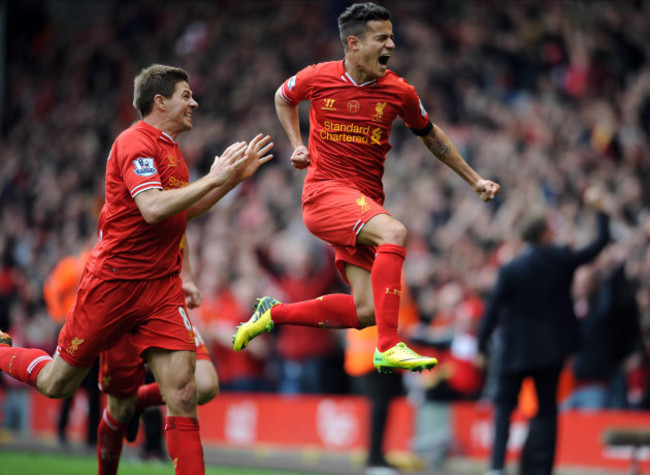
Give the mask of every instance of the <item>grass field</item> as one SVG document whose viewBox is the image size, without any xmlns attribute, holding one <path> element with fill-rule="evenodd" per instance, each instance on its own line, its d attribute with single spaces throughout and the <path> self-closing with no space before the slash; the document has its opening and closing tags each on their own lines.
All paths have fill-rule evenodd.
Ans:
<svg viewBox="0 0 650 475">
<path fill-rule="evenodd" d="M 96 458 L 90 455 L 56 454 L 47 454 L 35 452 L 12 452 L 0 450 L 0 475 L 91 475 L 97 473 Z M 149 463 L 125 459 L 121 461 L 118 475 L 173 475 L 174 471 L 171 463 Z M 233 467 L 225 467 L 207 466 L 205 475 L 309 475 L 302 472 L 292 472 L 257 469 L 249 469 Z"/>
</svg>

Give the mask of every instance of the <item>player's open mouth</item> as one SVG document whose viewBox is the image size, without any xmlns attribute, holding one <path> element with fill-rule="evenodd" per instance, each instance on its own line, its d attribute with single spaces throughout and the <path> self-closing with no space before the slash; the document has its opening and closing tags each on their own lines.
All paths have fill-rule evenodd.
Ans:
<svg viewBox="0 0 650 475">
<path fill-rule="evenodd" d="M 378 60 L 379 64 L 383 66 L 387 66 L 387 64 L 391 56 L 390 54 L 383 54 L 385 55 L 381 55 Z"/>
</svg>

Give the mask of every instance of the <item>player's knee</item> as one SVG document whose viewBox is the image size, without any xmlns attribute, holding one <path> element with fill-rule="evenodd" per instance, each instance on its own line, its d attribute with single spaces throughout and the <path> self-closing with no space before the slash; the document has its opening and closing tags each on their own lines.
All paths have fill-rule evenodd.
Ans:
<svg viewBox="0 0 650 475">
<path fill-rule="evenodd" d="M 39 392 L 49 398 L 55 399 L 66 398 L 72 396 L 81 384 L 88 370 L 77 368 L 70 365 L 64 362 L 59 355 L 55 355 L 52 361 L 43 366 L 38 373 L 36 377 L 36 387 Z"/>
<path fill-rule="evenodd" d="M 111 416 L 116 420 L 123 423 L 128 423 L 131 419 L 135 411 L 135 399 L 125 400 L 120 400 L 113 398 L 109 397 L 107 409 Z"/>
<path fill-rule="evenodd" d="M 408 236 L 408 232 L 405 226 L 399 221 L 392 219 L 386 226 L 383 233 L 383 241 L 386 243 L 394 244 L 402 246 L 405 246 L 407 241 Z"/>
<path fill-rule="evenodd" d="M 172 412 L 178 415 L 191 415 L 195 413 L 197 402 L 197 388 L 196 384 L 192 378 L 169 392 L 165 397 L 165 400 L 168 407 Z"/>
<path fill-rule="evenodd" d="M 219 382 L 215 367 L 210 360 L 199 359 L 197 361 L 195 373 L 195 379 L 197 390 L 197 403 L 200 405 L 207 403 L 217 396 L 219 389 Z"/>
<path fill-rule="evenodd" d="M 197 371 L 196 376 L 197 398 L 197 403 L 200 405 L 207 403 L 217 396 L 219 389 L 218 378 L 213 366 L 210 365 L 209 369 L 201 371 Z"/>
<path fill-rule="evenodd" d="M 68 382 L 59 380 L 54 380 L 51 378 L 38 378 L 37 387 L 40 393 L 51 399 L 58 399 L 70 397 L 74 394 L 78 386 L 74 386 Z"/>
<path fill-rule="evenodd" d="M 201 381 L 197 381 L 197 403 L 200 405 L 205 404 L 213 399 L 218 395 L 219 389 L 218 381 L 216 379 L 205 382 Z"/>
<path fill-rule="evenodd" d="M 375 317 L 374 306 L 371 304 L 363 303 L 359 302 L 355 302 L 356 308 L 357 318 L 362 328 L 375 325 Z"/>
</svg>

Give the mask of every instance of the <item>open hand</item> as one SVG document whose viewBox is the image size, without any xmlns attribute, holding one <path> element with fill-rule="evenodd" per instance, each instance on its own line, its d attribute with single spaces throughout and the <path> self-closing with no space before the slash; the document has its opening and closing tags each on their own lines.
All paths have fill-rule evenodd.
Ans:
<svg viewBox="0 0 650 475">
<path fill-rule="evenodd" d="M 247 148 L 246 142 L 237 142 L 227 147 L 221 156 L 216 156 L 211 166 L 209 174 L 215 179 L 216 186 L 221 186 L 228 180 L 238 166 L 239 167 L 246 159 L 245 153 Z"/>
<path fill-rule="evenodd" d="M 251 177 L 261 165 L 267 162 L 273 158 L 273 154 L 267 154 L 274 145 L 274 142 L 269 142 L 271 137 L 268 135 L 265 136 L 260 133 L 250 141 L 244 155 L 244 160 L 236 171 L 236 174 L 238 181 L 243 181 Z"/>
</svg>

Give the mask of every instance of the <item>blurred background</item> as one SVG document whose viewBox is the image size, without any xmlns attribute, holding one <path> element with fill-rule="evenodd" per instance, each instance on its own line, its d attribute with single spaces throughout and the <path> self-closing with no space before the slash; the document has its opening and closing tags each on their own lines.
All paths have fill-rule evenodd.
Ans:
<svg viewBox="0 0 650 475">
<path fill-rule="evenodd" d="M 192 317 L 209 344 L 223 390 L 286 394 L 352 394 L 354 377 L 345 368 L 345 332 L 284 327 L 255 341 L 242 355 L 231 352 L 230 339 L 237 323 L 249 317 L 255 296 L 270 295 L 288 302 L 348 289 L 334 271 L 329 248 L 306 231 L 301 219 L 300 200 L 303 172 L 290 167 L 291 149 L 274 111 L 273 96 L 280 83 L 307 65 L 344 57 L 335 20 L 350 1 L 128 1 L 3 0 L 0 7 L 0 329 L 11 331 L 16 344 L 54 351 L 61 321 L 50 315 L 42 290 L 49 274 L 64 257 L 77 254 L 94 243 L 98 211 L 102 204 L 105 162 L 113 139 L 138 117 L 131 103 L 133 79 L 140 69 L 157 62 L 182 67 L 190 73 L 192 90 L 199 105 L 192 130 L 178 140 L 194 180 L 207 171 L 214 157 L 234 141 L 249 140 L 259 132 L 273 135 L 275 159 L 206 214 L 188 225 L 192 265 L 206 300 Z M 594 293 L 602 292 L 612 275 L 623 276 L 624 320 L 633 322 L 631 334 L 602 333 L 621 343 L 606 382 L 613 395 L 607 409 L 647 410 L 650 406 L 646 350 L 650 327 L 650 2 L 640 1 L 381 1 L 392 12 L 397 48 L 389 67 L 414 85 L 433 122 L 445 130 L 474 170 L 503 186 L 496 200 L 484 205 L 462 180 L 436 161 L 400 121 L 394 126 L 385 174 L 386 207 L 410 229 L 404 279 L 408 288 L 404 336 L 440 356 L 440 368 L 425 376 L 404 376 L 404 393 L 413 401 L 487 401 L 491 379 L 473 367 L 474 334 L 499 266 L 521 251 L 517 224 L 535 209 L 547 208 L 559 240 L 578 247 L 595 234 L 595 216 L 581 201 L 586 188 L 595 184 L 614 197 L 613 241 L 589 269 Z M 3 426 L 9 430 L 28 430 L 29 405 L 21 405 L 21 389 L 4 377 Z M 576 308 L 585 295 L 576 289 Z M 307 116 L 303 113 L 303 135 L 306 140 Z"/>
</svg>

